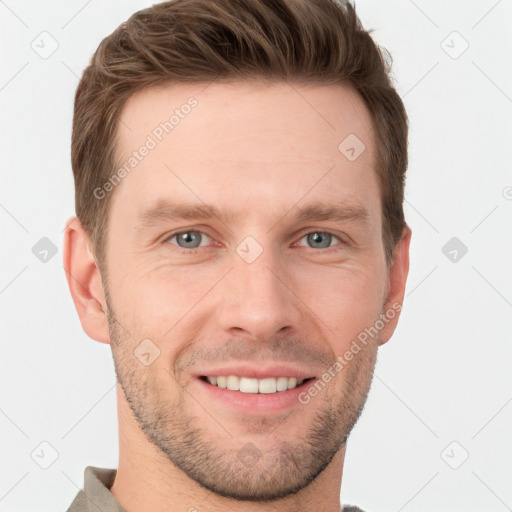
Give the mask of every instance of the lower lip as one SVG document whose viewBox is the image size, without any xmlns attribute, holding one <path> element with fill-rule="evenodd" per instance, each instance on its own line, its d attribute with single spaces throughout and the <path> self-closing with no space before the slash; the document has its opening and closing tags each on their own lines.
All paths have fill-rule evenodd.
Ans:
<svg viewBox="0 0 512 512">
<path fill-rule="evenodd" d="M 314 381 L 313 379 L 309 380 L 298 387 L 284 391 L 269 394 L 255 393 L 247 393 L 220 388 L 205 381 L 200 378 L 195 378 L 201 390 L 214 400 L 223 402 L 228 406 L 244 413 L 253 415 L 277 413 L 285 411 L 295 406 L 302 405 L 299 399 L 299 395 L 305 391 Z"/>
</svg>

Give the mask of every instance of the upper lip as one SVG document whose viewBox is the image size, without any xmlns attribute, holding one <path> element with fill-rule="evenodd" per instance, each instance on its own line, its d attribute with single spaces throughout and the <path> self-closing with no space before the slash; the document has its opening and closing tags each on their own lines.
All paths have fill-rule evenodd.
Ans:
<svg viewBox="0 0 512 512">
<path fill-rule="evenodd" d="M 235 376 L 262 379 L 267 378 L 290 377 L 294 377 L 298 379 L 305 379 L 314 377 L 314 372 L 302 369 L 295 366 L 284 364 L 276 364 L 274 363 L 266 365 L 262 363 L 257 366 L 250 364 L 237 363 L 237 364 L 212 367 L 196 372 L 196 377 L 209 376 L 215 377 L 218 376 Z"/>
</svg>

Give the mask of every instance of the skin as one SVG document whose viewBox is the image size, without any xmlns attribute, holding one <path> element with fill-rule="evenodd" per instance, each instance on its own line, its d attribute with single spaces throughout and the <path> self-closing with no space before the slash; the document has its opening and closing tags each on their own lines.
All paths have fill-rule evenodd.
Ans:
<svg viewBox="0 0 512 512">
<path fill-rule="evenodd" d="M 95 340 L 111 344 L 116 370 L 120 445 L 118 470 L 111 492 L 128 511 L 204 510 L 338 512 L 346 441 L 363 408 L 372 379 L 378 347 L 390 339 L 399 318 L 398 312 L 306 405 L 298 402 L 281 412 L 245 414 L 208 395 L 194 374 L 222 361 L 246 362 L 259 367 L 283 360 L 318 378 L 350 347 L 353 340 L 395 304 L 402 304 L 409 265 L 410 228 L 406 227 L 395 249 L 393 264 L 386 268 L 382 238 L 381 202 L 375 166 L 375 144 L 370 116 L 357 93 L 344 85 L 310 86 L 284 83 L 215 83 L 208 85 L 177 84 L 144 90 L 131 97 L 122 111 L 117 152 L 120 163 L 126 161 L 160 122 L 193 95 L 199 103 L 113 191 L 107 233 L 106 276 L 101 276 L 89 238 L 76 218 L 69 219 L 65 233 L 64 262 L 70 290 L 85 332 Z M 206 203 L 234 213 L 226 223 L 217 218 L 178 220 L 161 218 L 151 226 L 138 223 L 139 213 L 159 198 L 173 202 Z M 298 208 L 315 201 L 336 205 L 360 205 L 368 212 L 367 222 L 331 220 L 297 222 L 293 217 Z M 367 147 L 355 161 L 349 161 L 337 148 L 347 134 L 355 134 Z M 248 235 L 253 237 L 263 252 L 251 264 L 237 254 L 237 247 Z M 146 367 L 132 353 L 147 338 L 161 351 L 158 357 Z M 259 459 L 252 467 L 239 458 L 249 445 L 256 447 Z M 176 233 L 185 231 L 198 243 L 179 244 Z M 329 232 L 316 241 L 307 234 Z"/>
</svg>

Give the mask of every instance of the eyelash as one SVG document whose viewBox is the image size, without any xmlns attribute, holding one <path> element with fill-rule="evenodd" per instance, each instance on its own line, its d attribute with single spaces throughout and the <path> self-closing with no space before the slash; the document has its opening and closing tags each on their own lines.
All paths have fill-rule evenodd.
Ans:
<svg viewBox="0 0 512 512">
<path fill-rule="evenodd" d="M 170 244 L 168 241 L 181 234 L 193 232 L 202 234 L 213 240 L 213 238 L 209 235 L 203 231 L 199 230 L 194 230 L 190 229 L 173 233 L 168 236 L 164 237 L 163 243 L 168 244 L 174 246 L 178 253 L 185 254 L 194 254 L 201 249 L 205 248 L 204 246 L 190 249 L 185 249 L 178 246 L 174 244 Z M 300 238 L 299 241 L 305 237 L 313 233 L 326 234 L 330 235 L 340 241 L 340 245 L 346 245 L 346 243 L 341 237 L 330 231 L 313 230 L 303 233 Z M 323 249 L 319 249 L 309 248 L 309 249 L 316 252 L 331 252 L 340 248 L 336 245 Z"/>
</svg>

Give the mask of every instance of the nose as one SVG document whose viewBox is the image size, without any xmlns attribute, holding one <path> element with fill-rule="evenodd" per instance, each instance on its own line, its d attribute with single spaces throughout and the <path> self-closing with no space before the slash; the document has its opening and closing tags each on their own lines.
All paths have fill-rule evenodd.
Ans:
<svg viewBox="0 0 512 512">
<path fill-rule="evenodd" d="M 232 336 L 246 336 L 256 341 L 266 341 L 286 331 L 297 332 L 301 315 L 300 306 L 301 302 L 295 291 L 290 272 L 286 271 L 284 262 L 269 248 L 265 248 L 259 257 L 250 263 L 235 253 L 233 257 L 233 267 L 222 286 L 221 293 L 223 298 L 220 302 L 219 320 L 221 329 Z"/>
</svg>

